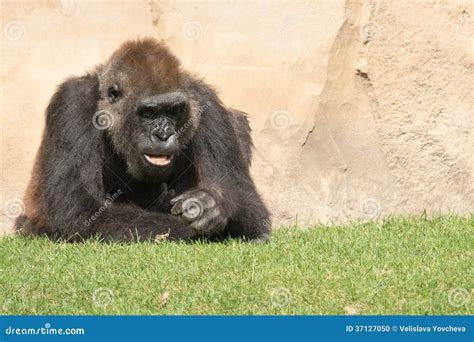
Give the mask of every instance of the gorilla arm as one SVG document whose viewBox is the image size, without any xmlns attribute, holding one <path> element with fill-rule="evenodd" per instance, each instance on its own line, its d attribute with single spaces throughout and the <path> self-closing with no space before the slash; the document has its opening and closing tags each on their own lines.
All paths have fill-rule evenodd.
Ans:
<svg viewBox="0 0 474 342">
<path fill-rule="evenodd" d="M 235 126 L 239 124 L 233 116 L 241 112 L 229 112 L 218 103 L 214 102 L 203 115 L 193 139 L 191 148 L 198 179 L 197 187 L 188 191 L 173 199 L 172 214 L 180 216 L 202 235 L 211 236 L 226 230 L 231 236 L 249 239 L 267 239 L 269 235 L 269 214 L 256 190 L 249 173 L 250 155 L 252 144 L 250 137 L 250 129 L 246 120 L 241 120 L 240 133 Z"/>
</svg>

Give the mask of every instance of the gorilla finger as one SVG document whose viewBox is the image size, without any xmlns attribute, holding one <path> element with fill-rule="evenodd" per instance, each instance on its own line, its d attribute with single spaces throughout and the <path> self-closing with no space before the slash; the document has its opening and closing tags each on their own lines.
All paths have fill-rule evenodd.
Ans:
<svg viewBox="0 0 474 342">
<path fill-rule="evenodd" d="M 189 223 L 190 225 L 193 229 L 201 234 L 205 234 L 210 232 L 214 230 L 218 225 L 218 223 L 212 220 L 210 220 L 206 218 L 202 218 L 200 219 L 195 221 L 191 223 Z"/>
<path fill-rule="evenodd" d="M 216 208 L 212 210 L 207 212 L 196 220 L 190 224 L 195 230 L 201 231 L 211 229 L 218 224 L 218 219 L 220 215 L 220 210 Z M 183 218 L 185 214 L 183 212 Z"/>
<path fill-rule="evenodd" d="M 171 198 L 172 200 L 175 196 L 175 192 L 172 188 L 168 193 L 167 196 L 170 200 L 171 202 Z"/>
<path fill-rule="evenodd" d="M 173 204 L 177 203 L 179 201 L 184 199 L 185 198 L 185 194 L 182 194 L 178 196 L 172 199 L 171 199 L 170 203 Z"/>
<path fill-rule="evenodd" d="M 190 223 L 202 218 L 202 214 L 201 213 L 196 211 L 194 208 L 190 208 L 190 209 L 183 210 L 182 215 L 181 213 L 183 220 L 184 220 L 188 223 Z"/>
<path fill-rule="evenodd" d="M 181 216 L 181 217 L 186 223 L 190 223 L 194 222 L 195 218 L 191 215 L 190 216 L 187 212 L 183 212 Z"/>
<path fill-rule="evenodd" d="M 204 218 L 202 218 L 200 219 L 190 223 L 190 226 L 195 230 L 199 232 L 204 232 L 208 226 L 208 220 Z"/>
<path fill-rule="evenodd" d="M 180 215 L 182 212 L 182 202 L 177 202 L 179 203 L 174 204 L 172 208 L 171 209 L 171 214 L 176 215 Z"/>
<path fill-rule="evenodd" d="M 168 193 L 166 192 L 161 192 L 161 193 L 158 197 L 157 202 L 161 204 L 164 204 Z"/>
<path fill-rule="evenodd" d="M 165 183 L 161 183 L 159 187 L 159 189 L 160 193 L 167 192 L 167 184 Z"/>
</svg>

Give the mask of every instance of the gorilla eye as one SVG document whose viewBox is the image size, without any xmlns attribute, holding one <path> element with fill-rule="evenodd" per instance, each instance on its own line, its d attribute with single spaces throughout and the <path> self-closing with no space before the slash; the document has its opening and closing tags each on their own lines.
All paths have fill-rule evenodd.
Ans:
<svg viewBox="0 0 474 342">
<path fill-rule="evenodd" d="M 110 103 L 112 103 L 116 102 L 120 95 L 120 92 L 117 85 L 115 85 L 107 89 L 107 96 Z"/>
</svg>

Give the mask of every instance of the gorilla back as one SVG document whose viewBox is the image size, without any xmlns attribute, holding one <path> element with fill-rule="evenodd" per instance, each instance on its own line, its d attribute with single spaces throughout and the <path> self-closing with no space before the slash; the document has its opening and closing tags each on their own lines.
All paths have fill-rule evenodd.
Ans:
<svg viewBox="0 0 474 342">
<path fill-rule="evenodd" d="M 85 76 L 70 78 L 61 84 L 48 105 L 46 116 L 46 127 L 25 198 L 26 213 L 15 221 L 16 230 L 22 234 L 45 234 L 56 239 L 75 241 L 97 236 L 107 241 L 141 241 L 153 239 L 190 240 L 201 237 L 216 238 L 237 237 L 250 240 L 267 240 L 270 233 L 269 214 L 256 189 L 249 172 L 252 144 L 248 122 L 244 113 L 224 107 L 211 87 L 182 70 L 178 61 L 164 45 L 151 39 L 126 42 L 104 63 Z"/>
</svg>

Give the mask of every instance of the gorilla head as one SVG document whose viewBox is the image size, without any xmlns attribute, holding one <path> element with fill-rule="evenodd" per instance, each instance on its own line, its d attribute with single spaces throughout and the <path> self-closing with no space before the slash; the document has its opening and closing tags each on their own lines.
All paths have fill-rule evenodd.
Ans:
<svg viewBox="0 0 474 342">
<path fill-rule="evenodd" d="M 116 150 L 126 160 L 129 172 L 138 179 L 149 179 L 155 175 L 156 180 L 164 177 L 172 170 L 177 154 L 191 140 L 194 129 L 183 129 L 183 125 L 189 126 L 198 124 L 198 101 L 193 100 L 188 91 L 185 76 L 181 70 L 177 59 L 162 45 L 150 39 L 139 43 L 131 42 L 124 44 L 110 59 L 104 66 L 98 68 L 100 97 L 96 121 L 108 124 L 106 128 Z"/>
</svg>

